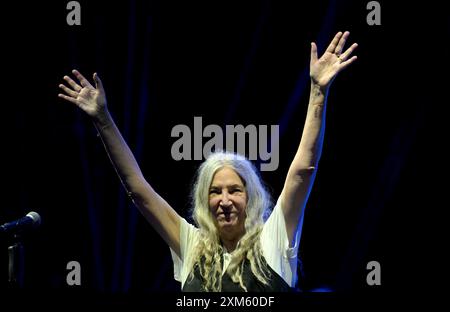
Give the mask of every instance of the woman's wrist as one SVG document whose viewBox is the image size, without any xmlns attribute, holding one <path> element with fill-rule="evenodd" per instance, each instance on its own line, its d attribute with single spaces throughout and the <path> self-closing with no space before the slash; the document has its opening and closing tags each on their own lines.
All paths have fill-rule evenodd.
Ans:
<svg viewBox="0 0 450 312">
<path fill-rule="evenodd" d="M 319 85 L 319 84 L 315 82 L 311 79 L 311 93 L 315 94 L 313 95 L 319 95 L 317 96 L 323 95 L 325 96 L 328 92 L 329 86 L 325 86 Z"/>
<path fill-rule="evenodd" d="M 321 86 L 311 81 L 310 102 L 311 103 L 324 103 L 329 89 L 328 87 Z"/>
<path fill-rule="evenodd" d="M 93 117 L 93 121 L 96 126 L 98 129 L 102 129 L 108 127 L 111 123 L 112 125 L 112 117 L 106 107 L 105 109 L 104 109 Z"/>
</svg>

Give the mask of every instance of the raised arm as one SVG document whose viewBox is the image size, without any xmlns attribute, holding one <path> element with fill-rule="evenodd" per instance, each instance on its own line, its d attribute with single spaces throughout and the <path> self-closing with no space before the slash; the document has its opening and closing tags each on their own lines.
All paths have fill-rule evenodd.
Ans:
<svg viewBox="0 0 450 312">
<path fill-rule="evenodd" d="M 311 189 L 314 181 L 322 149 L 324 134 L 327 96 L 330 85 L 339 72 L 348 66 L 356 60 L 356 55 L 350 58 L 351 52 L 357 47 L 356 43 L 342 53 L 346 41 L 349 35 L 349 31 L 344 33 L 339 32 L 335 36 L 323 55 L 319 59 L 317 53 L 317 47 L 315 43 L 311 43 L 311 51 L 310 70 L 311 86 L 309 103 L 301 141 L 293 161 L 290 166 L 281 196 L 282 207 L 286 223 L 288 237 L 291 244 L 304 209 Z"/>
<path fill-rule="evenodd" d="M 68 76 L 63 76 L 69 87 L 62 84 L 58 85 L 65 93 L 57 96 L 74 104 L 91 117 L 95 126 L 98 131 L 108 155 L 111 160 L 122 183 L 133 202 L 148 221 L 176 253 L 180 256 L 180 243 L 179 239 L 180 217 L 176 212 L 163 198 L 159 196 L 144 178 L 135 158 L 114 122 L 107 108 L 107 104 L 106 97 L 102 83 L 96 72 L 93 76 L 95 83 L 94 88 L 87 79 L 77 71 L 73 70 L 72 72 L 80 83 L 77 83 Z"/>
</svg>

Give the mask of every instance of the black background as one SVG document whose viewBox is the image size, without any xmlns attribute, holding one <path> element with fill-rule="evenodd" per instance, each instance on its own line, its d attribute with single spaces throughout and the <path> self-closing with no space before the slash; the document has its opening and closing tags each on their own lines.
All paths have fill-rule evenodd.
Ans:
<svg viewBox="0 0 450 312">
<path fill-rule="evenodd" d="M 281 190 L 288 167 L 298 145 L 306 112 L 309 91 L 308 74 L 310 41 L 317 41 L 320 54 L 337 31 L 351 31 L 349 42 L 358 42 L 357 61 L 337 77 L 332 86 L 328 100 L 326 135 L 320 169 L 307 207 L 300 250 L 304 273 L 300 285 L 306 293 L 323 287 L 345 292 L 390 293 L 415 290 L 438 289 L 433 269 L 439 269 L 436 256 L 431 256 L 440 238 L 438 189 L 432 173 L 440 173 L 439 158 L 443 144 L 438 137 L 446 127 L 438 118 L 444 116 L 445 102 L 437 99 L 447 91 L 446 64 L 448 57 L 448 18 L 441 17 L 442 7 L 430 4 L 419 6 L 381 1 L 381 26 L 367 26 L 367 1 L 81 1 L 82 26 L 67 26 L 67 1 L 36 1 L 2 4 L 2 125 L 3 199 L 0 209 L 0 223 L 18 219 L 33 209 L 41 214 L 43 222 L 39 230 L 25 238 L 26 258 L 25 291 L 68 294 L 74 298 L 84 292 L 111 295 L 178 291 L 179 286 L 173 279 L 169 250 L 127 199 L 90 121 L 75 107 L 57 98 L 62 77 L 75 68 L 90 78 L 97 71 L 106 89 L 110 111 L 137 157 L 145 176 L 158 192 L 182 215 L 187 217 L 190 187 L 198 161 L 174 161 L 169 153 L 173 141 L 169 133 L 176 124 L 193 125 L 194 116 L 201 116 L 204 124 L 281 125 L 279 168 L 274 172 L 263 172 L 262 176 L 276 198 Z M 66 283 L 66 264 L 73 260 L 80 261 L 82 269 L 82 286 L 70 288 Z M 366 283 L 366 263 L 373 259 L 381 263 L 383 285 L 370 287 Z M 3 236 L 0 240 L 0 285 L 7 290 L 7 248 L 11 239 Z"/>
</svg>

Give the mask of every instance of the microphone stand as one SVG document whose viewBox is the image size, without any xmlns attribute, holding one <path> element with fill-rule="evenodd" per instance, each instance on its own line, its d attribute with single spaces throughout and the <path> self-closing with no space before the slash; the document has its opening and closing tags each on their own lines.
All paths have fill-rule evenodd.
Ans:
<svg viewBox="0 0 450 312">
<path fill-rule="evenodd" d="M 24 285 L 24 249 L 20 234 L 14 234 L 14 240 L 12 245 L 8 247 L 8 257 L 9 261 L 8 266 L 8 281 L 10 286 L 14 289 L 22 289 Z"/>
</svg>

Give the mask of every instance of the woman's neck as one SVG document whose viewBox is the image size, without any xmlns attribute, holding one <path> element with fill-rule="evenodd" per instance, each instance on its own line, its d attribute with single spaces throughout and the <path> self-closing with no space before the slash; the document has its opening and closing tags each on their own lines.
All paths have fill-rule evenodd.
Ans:
<svg viewBox="0 0 450 312">
<path fill-rule="evenodd" d="M 229 253 L 233 252 L 236 248 L 241 238 L 242 238 L 244 234 L 236 236 L 231 236 L 227 237 L 227 235 L 221 235 L 221 240 L 222 244 L 225 248 L 228 253 Z"/>
</svg>

